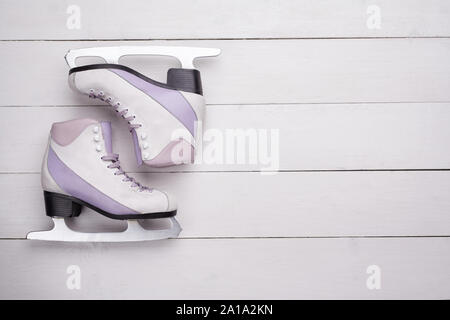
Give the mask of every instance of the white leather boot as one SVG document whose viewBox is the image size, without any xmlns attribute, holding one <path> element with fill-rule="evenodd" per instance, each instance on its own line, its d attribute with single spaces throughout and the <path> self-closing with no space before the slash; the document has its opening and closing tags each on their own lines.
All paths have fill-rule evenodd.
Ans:
<svg viewBox="0 0 450 320">
<path fill-rule="evenodd" d="M 72 88 L 82 93 L 106 102 L 124 119 L 129 123 L 129 128 L 132 135 L 135 149 L 136 158 L 139 165 L 143 163 L 150 166 L 159 167 L 193 162 L 198 128 L 198 124 L 202 121 L 204 114 L 204 102 L 199 71 L 194 69 L 169 69 L 167 83 L 158 82 L 149 78 L 130 68 L 116 64 L 95 64 L 70 69 L 69 83 Z"/>
<path fill-rule="evenodd" d="M 119 46 L 117 47 L 100 47 L 76 49 L 71 50 L 66 54 L 65 58 L 70 68 L 69 75 L 69 84 L 75 90 L 91 97 L 100 99 L 111 105 L 115 111 L 127 121 L 133 138 L 136 158 L 139 165 L 143 164 L 159 167 L 193 162 L 197 140 L 201 139 L 201 130 L 205 107 L 200 76 L 200 72 L 194 68 L 193 61 L 197 58 L 218 56 L 221 49 L 211 48 L 181 47 L 149 46 Z M 171 56 L 177 58 L 181 64 L 182 68 L 173 68 L 168 70 L 166 83 L 153 80 L 137 71 L 120 64 L 118 59 L 128 55 L 142 55 Z M 77 61 L 81 57 L 100 57 L 107 63 L 78 66 Z"/>
<path fill-rule="evenodd" d="M 47 150 L 44 157 L 41 174 L 47 215 L 55 218 L 74 217 L 79 215 L 82 207 L 86 206 L 109 218 L 125 220 L 162 218 L 166 218 L 175 216 L 177 207 L 173 197 L 164 192 L 144 186 L 122 171 L 118 157 L 112 150 L 111 127 L 110 122 L 100 122 L 90 119 L 77 119 L 53 124 L 50 135 Z M 180 231 L 179 224 L 172 218 L 172 229 L 152 231 L 154 230 L 137 229 L 138 224 L 135 220 L 132 228 L 122 233 L 94 234 L 79 233 L 69 229 L 61 231 L 61 221 L 55 219 L 55 229 L 48 232 L 35 232 L 28 235 L 32 239 L 75 241 L 118 241 L 151 240 L 177 236 Z"/>
</svg>

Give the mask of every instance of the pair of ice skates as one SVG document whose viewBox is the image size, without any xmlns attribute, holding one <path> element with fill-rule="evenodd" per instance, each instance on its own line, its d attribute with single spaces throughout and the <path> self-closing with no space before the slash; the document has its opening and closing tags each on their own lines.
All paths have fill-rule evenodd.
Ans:
<svg viewBox="0 0 450 320">
<path fill-rule="evenodd" d="M 165 192 L 145 186 L 126 173 L 121 168 L 118 154 L 113 153 L 111 126 L 109 122 L 90 119 L 77 119 L 53 124 L 43 162 L 41 175 L 47 216 L 53 217 L 54 227 L 51 231 L 30 232 L 27 239 L 66 241 L 95 241 L 100 242 L 153 240 L 177 237 L 181 229 L 176 219 L 177 205 L 174 197 Z M 197 136 L 197 124 L 202 121 L 205 107 L 200 76 L 200 72 L 193 67 L 193 60 L 198 57 L 218 56 L 220 49 L 179 47 L 153 47 L 108 47 L 71 50 L 65 55 L 69 68 L 69 86 L 76 91 L 109 104 L 116 113 L 128 123 L 137 163 L 155 167 L 162 167 L 193 162 Z M 166 83 L 155 81 L 132 69 L 119 64 L 119 58 L 126 55 L 166 55 L 178 58 L 183 67 L 168 70 Z M 128 220 L 128 229 L 122 232 L 104 233 L 85 233 L 74 231 L 67 227 L 64 218 L 71 218 L 79 216 L 84 205 L 112 219 Z M 171 222 L 171 228 L 160 230 L 146 230 L 140 226 L 138 219 L 168 218 Z M 76 58 L 85 56 L 103 58 L 107 63 L 76 66 Z"/>
</svg>

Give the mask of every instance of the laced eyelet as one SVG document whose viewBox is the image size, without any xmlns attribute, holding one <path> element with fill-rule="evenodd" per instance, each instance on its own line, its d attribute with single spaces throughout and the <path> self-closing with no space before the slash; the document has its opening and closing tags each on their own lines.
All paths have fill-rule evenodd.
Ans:
<svg viewBox="0 0 450 320">
<path fill-rule="evenodd" d="M 97 98 L 111 105 L 118 116 L 127 121 L 129 127 L 129 131 L 132 133 L 133 129 L 142 127 L 142 124 L 132 123 L 130 122 L 135 121 L 136 117 L 135 115 L 130 115 L 126 116 L 126 115 L 129 111 L 128 107 L 120 111 L 119 109 L 122 105 L 123 104 L 119 101 L 112 103 L 113 99 L 113 97 L 109 96 L 105 99 L 105 94 L 103 91 L 99 91 L 98 94 L 95 94 L 95 90 L 90 88 L 89 93 L 90 91 L 89 96 L 91 98 Z M 96 151 L 100 151 L 102 150 L 98 150 Z"/>
</svg>

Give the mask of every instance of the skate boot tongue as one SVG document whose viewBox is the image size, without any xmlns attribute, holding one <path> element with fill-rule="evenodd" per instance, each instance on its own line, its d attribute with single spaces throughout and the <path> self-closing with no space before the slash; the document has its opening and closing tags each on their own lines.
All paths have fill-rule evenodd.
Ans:
<svg viewBox="0 0 450 320">
<path fill-rule="evenodd" d="M 112 132 L 111 123 L 108 121 L 103 121 L 101 122 L 102 132 L 103 138 L 105 143 L 105 147 L 108 154 L 112 154 Z"/>
</svg>

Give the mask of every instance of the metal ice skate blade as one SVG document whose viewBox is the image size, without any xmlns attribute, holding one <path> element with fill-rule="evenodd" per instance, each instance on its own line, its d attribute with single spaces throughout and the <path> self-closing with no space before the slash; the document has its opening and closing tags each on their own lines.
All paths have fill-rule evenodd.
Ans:
<svg viewBox="0 0 450 320">
<path fill-rule="evenodd" d="M 72 230 L 68 228 L 64 220 L 60 218 L 53 218 L 54 224 L 54 228 L 48 231 L 29 232 L 26 239 L 36 240 L 53 241 L 76 242 L 122 242 L 158 240 L 178 237 L 178 236 L 182 229 L 176 219 L 172 217 L 170 220 L 172 225 L 169 229 L 155 230 L 149 230 L 142 228 L 138 221 L 134 220 L 129 220 L 127 230 L 120 232 L 94 233 L 85 233 Z"/>
<path fill-rule="evenodd" d="M 133 55 L 148 55 L 171 56 L 176 58 L 181 62 L 182 68 L 194 69 L 195 68 L 193 64 L 194 59 L 201 57 L 212 57 L 220 54 L 221 50 L 216 48 L 187 47 L 167 46 L 119 46 L 115 47 L 98 47 L 75 49 L 69 50 L 66 55 L 65 58 L 70 68 L 76 67 L 76 59 L 80 57 L 100 57 L 104 59 L 106 63 L 117 64 L 122 56 Z"/>
</svg>

